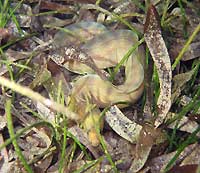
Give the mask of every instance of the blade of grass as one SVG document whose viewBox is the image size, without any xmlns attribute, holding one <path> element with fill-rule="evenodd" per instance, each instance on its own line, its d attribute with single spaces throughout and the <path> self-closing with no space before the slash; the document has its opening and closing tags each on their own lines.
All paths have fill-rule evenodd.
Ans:
<svg viewBox="0 0 200 173">
<path fill-rule="evenodd" d="M 163 14 L 161 20 L 161 26 L 163 27 L 165 23 L 165 20 L 167 12 L 169 6 L 170 0 L 167 0 L 165 3 L 163 11 Z"/>
<path fill-rule="evenodd" d="M 137 42 L 139 43 L 137 43 L 130 48 L 129 50 L 120 61 L 116 66 L 117 67 L 115 67 L 110 79 L 113 80 L 115 76 L 118 72 L 120 68 L 125 62 L 129 57 L 138 47 L 138 46 L 144 42 L 144 38 L 142 38 L 142 39 Z"/>
<path fill-rule="evenodd" d="M 31 68 L 25 65 L 13 62 L 12 62 L 8 60 L 0 60 L 0 63 L 3 63 L 9 66 L 11 65 L 15 65 L 14 66 L 28 70 L 33 70 Z"/>
<path fill-rule="evenodd" d="M 23 30 L 22 30 L 18 21 L 17 20 L 16 16 L 14 15 L 12 15 L 11 18 L 12 20 L 15 24 L 20 35 L 23 36 L 24 34 L 23 35 Z"/>
<path fill-rule="evenodd" d="M 102 8 L 96 5 L 92 4 L 85 4 L 87 5 L 83 5 L 82 8 L 85 9 L 93 9 L 101 12 L 107 15 L 115 17 L 116 19 L 125 25 L 131 30 L 139 36 L 141 36 L 141 32 L 140 32 L 135 28 L 128 22 L 124 19 L 118 15 L 114 13 L 109 12 L 109 11 Z"/>
<path fill-rule="evenodd" d="M 196 61 L 194 61 L 192 67 L 192 69 L 195 69 L 195 71 L 192 78 L 191 83 L 190 87 L 191 86 L 194 86 L 196 79 L 197 79 L 200 67 L 200 61 L 198 60 Z"/>
<path fill-rule="evenodd" d="M 26 67 L 31 68 L 28 66 L 34 56 L 34 52 L 32 52 L 25 62 L 24 65 Z M 26 68 L 20 68 L 16 73 L 15 77 L 16 75 L 16 80 L 20 75 L 21 74 L 22 74 L 25 69 Z"/>
<path fill-rule="evenodd" d="M 62 146 L 61 155 L 61 159 L 59 165 L 59 173 L 63 173 L 64 172 L 64 168 L 65 158 L 66 153 L 67 139 L 67 122 L 66 117 L 63 121 L 64 125 L 63 130 L 63 137 Z"/>
<path fill-rule="evenodd" d="M 187 20 L 185 11 L 182 4 L 181 0 L 178 0 L 178 4 L 180 8 L 182 17 L 183 29 L 183 35 L 186 40 L 188 37 L 187 29 L 186 28 L 186 24 Z"/>
<path fill-rule="evenodd" d="M 89 163 L 84 164 L 81 168 L 77 170 L 72 172 L 73 173 L 81 173 L 85 171 L 96 164 L 102 160 L 104 159 L 101 157 L 98 159 L 93 161 L 89 161 L 91 162 Z"/>
<path fill-rule="evenodd" d="M 177 120 L 177 121 L 173 130 L 172 134 L 170 138 L 170 143 L 168 149 L 169 150 L 171 150 L 174 143 L 172 142 L 174 142 L 176 137 L 176 132 L 178 128 L 179 130 L 179 127 L 178 126 L 183 116 L 185 116 L 189 111 L 193 110 L 195 105 L 196 105 L 196 101 L 198 104 L 198 98 L 200 94 L 200 87 L 199 90 L 198 89 L 197 93 L 188 105 L 185 106 L 178 114 L 173 121 Z"/>
<path fill-rule="evenodd" d="M 7 58 L 2 49 L 0 47 L 0 53 L 2 56 L 2 58 L 7 59 L 5 61 L 6 67 L 9 73 L 10 78 L 13 82 L 14 78 L 13 73 L 12 67 L 11 69 L 9 62 L 8 64 Z M 0 60 L 0 63 L 4 61 L 5 60 Z"/>
<path fill-rule="evenodd" d="M 200 24 L 197 25 L 197 26 L 190 37 L 189 38 L 182 49 L 179 53 L 175 60 L 174 64 L 172 66 L 172 70 L 174 70 L 175 69 L 177 65 L 180 61 L 183 55 L 187 50 L 190 44 L 194 39 L 196 35 L 197 35 L 200 30 Z"/>
<path fill-rule="evenodd" d="M 109 152 L 108 151 L 104 138 L 100 133 L 100 123 L 96 129 L 95 129 L 98 135 L 100 143 L 101 143 L 103 149 L 106 156 L 106 157 L 110 163 L 112 167 L 112 169 L 115 173 L 119 173 L 119 172 L 114 162 L 113 161 L 111 156 Z M 101 112 L 100 117 L 102 118 L 104 117 L 106 112 L 109 108 L 110 107 L 107 107 Z"/>
<path fill-rule="evenodd" d="M 9 42 L 4 45 L 1 46 L 0 49 L 2 49 L 2 50 L 9 47 L 10 46 L 16 43 L 21 41 L 32 37 L 37 35 L 37 33 L 31 33 L 33 34 L 28 34 L 22 37 L 18 38 L 14 40 L 9 41 Z"/>
<path fill-rule="evenodd" d="M 132 2 L 142 10 L 145 12 L 146 10 L 144 5 L 142 5 L 142 3 L 140 1 L 136 0 L 132 0 Z"/>
<path fill-rule="evenodd" d="M 26 132 L 30 130 L 34 127 L 42 126 L 46 126 L 50 128 L 52 131 L 53 136 L 55 135 L 55 131 L 54 128 L 51 123 L 44 121 L 39 121 L 41 122 L 37 122 L 33 124 L 31 124 L 31 125 L 17 131 L 15 135 L 6 140 L 0 147 L 0 151 L 5 147 L 11 143 L 12 143 L 12 141 L 17 139 L 18 138 Z"/>
<path fill-rule="evenodd" d="M 182 117 L 186 115 L 189 111 L 193 110 L 194 105 L 197 103 L 200 103 L 198 102 L 198 98 L 200 95 L 200 89 L 199 87 L 195 95 L 188 105 L 185 106 L 177 115 L 178 116 L 176 116 L 172 119 L 167 122 L 167 124 L 170 124 L 177 120 L 181 120 Z"/>
<path fill-rule="evenodd" d="M 10 20 L 10 17 L 15 24 L 17 28 L 19 33 L 22 35 L 23 35 L 23 32 L 20 26 L 18 21 L 17 20 L 16 16 L 14 14 L 17 9 L 20 8 L 21 5 L 24 0 L 20 0 L 22 1 L 18 2 L 14 9 L 10 8 L 9 11 L 9 13 L 8 20 Z"/>
<path fill-rule="evenodd" d="M 173 158 L 169 161 L 163 172 L 164 173 L 165 173 L 170 170 L 175 163 L 182 151 L 192 142 L 193 142 L 195 137 L 200 130 L 200 126 L 196 129 L 195 129 L 193 133 L 181 144 Z"/>
<path fill-rule="evenodd" d="M 19 30 L 21 30 L 15 16 L 14 17 L 14 12 L 18 9 L 24 0 L 22 0 L 19 2 L 17 4 L 14 9 L 11 8 L 9 0 L 5 0 L 3 4 L 1 2 L 0 7 L 1 12 L 0 17 L 0 25 L 1 27 L 5 27 L 6 23 L 7 24 L 10 19 L 10 18 L 14 19 L 13 21 L 16 25 L 18 28 L 19 32 L 22 32 Z"/>
<path fill-rule="evenodd" d="M 72 146 L 72 150 L 69 158 L 69 162 L 70 164 L 73 160 L 75 154 L 76 148 L 77 150 L 77 145 L 75 141 Z"/>
<path fill-rule="evenodd" d="M 115 173 L 119 173 L 119 172 L 115 164 L 112 159 L 112 158 L 107 149 L 103 136 L 99 135 L 100 142 L 104 151 L 104 152 L 106 156 L 106 157 L 110 163 L 112 167 L 112 169 Z"/>
<path fill-rule="evenodd" d="M 64 172 L 64 168 L 65 158 L 66 153 L 67 139 L 67 120 L 65 116 L 63 116 L 63 121 L 64 127 L 62 128 L 63 134 L 62 146 L 61 155 L 61 159 L 59 165 L 59 173 L 60 173 Z M 59 81 L 58 88 L 57 98 L 57 102 L 63 104 L 64 106 L 64 94 L 62 90 L 62 81 Z"/>
<path fill-rule="evenodd" d="M 95 4 L 98 5 L 100 4 L 102 0 L 97 0 Z"/>
<path fill-rule="evenodd" d="M 3 28 L 7 22 L 8 12 L 9 5 L 8 7 L 9 3 L 9 0 L 5 0 L 4 2 L 3 0 L 3 5 L 1 2 L 0 11 L 1 11 L 0 18 L 0 27 L 2 27 Z"/>
<path fill-rule="evenodd" d="M 192 112 L 193 114 L 197 114 L 199 112 L 200 108 L 200 102 L 197 102 L 196 106 L 195 104 L 193 109 Z"/>
<path fill-rule="evenodd" d="M 86 156 L 87 159 L 90 160 L 91 160 L 91 158 L 87 152 L 85 146 L 82 145 L 79 141 L 73 134 L 68 131 L 67 132 L 67 136 L 73 139 L 77 144 Z"/>
<path fill-rule="evenodd" d="M 7 122 L 7 126 L 8 128 L 9 134 L 11 138 L 15 136 L 14 129 L 12 121 L 11 108 L 11 100 L 8 100 L 6 103 L 5 111 L 6 111 Z M 15 149 L 15 151 L 18 157 L 22 163 L 24 167 L 27 171 L 29 173 L 33 173 L 32 169 L 31 168 L 27 162 L 25 158 L 22 153 L 21 149 L 19 147 L 16 139 L 15 140 L 14 138 L 12 142 Z"/>
</svg>

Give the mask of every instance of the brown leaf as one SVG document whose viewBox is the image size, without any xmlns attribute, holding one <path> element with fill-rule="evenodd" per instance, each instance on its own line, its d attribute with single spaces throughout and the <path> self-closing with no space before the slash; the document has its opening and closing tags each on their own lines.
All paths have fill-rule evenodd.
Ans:
<svg viewBox="0 0 200 173">
<path fill-rule="evenodd" d="M 166 173 L 197 173 L 196 170 L 197 172 L 198 165 L 196 164 L 194 165 L 189 165 L 179 166 L 175 166 L 170 170 Z"/>
<path fill-rule="evenodd" d="M 12 163 L 9 162 L 9 158 L 8 153 L 6 148 L 3 148 L 0 152 L 0 171 L 4 171 L 7 172 L 10 167 Z M 3 138 L 3 136 L 0 132 L 0 145 L 1 145 L 5 142 Z"/>
<path fill-rule="evenodd" d="M 86 3 L 91 3 L 95 4 L 96 0 L 68 0 L 69 2 L 73 2 Z"/>
<path fill-rule="evenodd" d="M 12 32 L 10 28 L 0 28 L 0 45 L 1 43 L 1 42 L 3 39 L 8 40 L 9 38 L 12 34 Z"/>
<path fill-rule="evenodd" d="M 121 112 L 119 108 L 115 105 L 116 106 L 112 106 L 109 111 L 106 112 L 105 119 L 106 121 L 114 131 L 118 134 L 123 138 L 131 142 L 132 143 L 136 143 L 138 139 L 140 132 L 142 128 L 142 126 L 130 120 Z"/>
<path fill-rule="evenodd" d="M 144 29 L 144 37 L 147 45 L 154 61 L 157 69 L 160 83 L 160 94 L 157 103 L 158 118 L 155 121 L 155 126 L 157 127 L 162 123 L 166 116 L 171 106 L 171 85 L 172 73 L 170 60 L 166 46 L 162 36 L 161 31 L 160 24 L 158 18 L 158 14 L 155 7 L 152 4 L 148 9 L 147 16 Z"/>
<path fill-rule="evenodd" d="M 98 158 L 99 156 L 99 155 L 96 148 L 93 147 L 88 139 L 87 133 L 82 130 L 82 129 L 77 126 L 74 126 L 68 129 L 68 131 L 73 135 L 84 145 L 88 148 L 95 158 Z"/>
<path fill-rule="evenodd" d="M 53 157 L 53 155 L 49 155 L 47 156 L 43 159 L 41 160 L 36 164 L 35 164 L 34 168 L 34 172 L 37 173 L 46 172 L 46 171 L 50 165 L 52 161 Z"/>
<path fill-rule="evenodd" d="M 47 1 L 41 1 L 40 8 L 41 9 L 50 10 L 61 11 L 67 13 L 72 12 L 72 10 L 67 6 L 60 3 L 51 2 Z"/>
<path fill-rule="evenodd" d="M 126 172 L 130 166 L 132 161 L 131 160 L 130 158 L 133 158 L 135 153 L 135 145 L 122 138 L 116 134 L 111 131 L 105 133 L 104 136 L 107 146 L 108 151 L 112 158 L 115 163 L 116 161 L 116 164 L 117 168 Z M 108 162 L 107 163 L 108 165 Z"/>
<path fill-rule="evenodd" d="M 129 171 L 132 172 L 137 172 L 143 167 L 147 160 L 153 145 L 156 143 L 160 136 L 162 138 L 163 135 L 162 134 L 160 130 L 160 129 L 152 127 L 146 124 L 145 124 L 140 132 L 140 134 L 138 142 L 136 145 L 136 153 L 133 161 Z"/>
<path fill-rule="evenodd" d="M 172 98 L 171 96 L 172 103 L 176 101 L 176 99 L 180 96 L 182 91 L 186 88 L 186 83 L 190 80 L 191 80 L 193 75 L 195 74 L 196 70 L 198 67 L 197 65 L 196 68 L 194 68 L 191 70 L 184 73 L 178 74 L 173 77 L 173 81 L 172 94 Z"/>
<path fill-rule="evenodd" d="M 169 161 L 170 160 L 171 160 L 176 153 L 176 150 L 175 152 L 167 153 L 169 154 L 164 154 L 158 157 L 151 159 L 147 164 L 147 166 L 149 166 L 151 170 L 151 173 L 160 173 L 163 168 L 165 168 Z M 181 160 L 185 157 L 186 157 L 191 154 L 192 151 L 199 150 L 199 145 L 193 144 L 194 145 L 190 145 L 183 150 L 176 162 L 180 162 L 180 160 Z M 193 161 L 191 164 L 197 164 L 199 163 L 199 158 L 197 155 L 197 158 L 194 163 Z M 186 164 L 190 164 L 191 163 L 188 163 Z"/>
</svg>

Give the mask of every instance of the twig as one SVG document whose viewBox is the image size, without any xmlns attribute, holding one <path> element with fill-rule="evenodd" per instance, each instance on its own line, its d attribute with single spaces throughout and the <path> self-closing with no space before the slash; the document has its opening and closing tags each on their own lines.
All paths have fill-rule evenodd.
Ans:
<svg viewBox="0 0 200 173">
<path fill-rule="evenodd" d="M 9 80 L 4 77 L 0 76 L 0 84 L 3 86 L 10 88 L 10 89 L 23 95 L 26 96 L 35 101 L 40 102 L 46 106 L 52 109 L 61 113 L 65 114 L 67 118 L 74 120 L 79 120 L 79 116 L 73 112 L 72 112 L 67 108 L 61 104 L 57 103 L 54 101 L 50 99 L 43 97 L 43 96 L 27 87 L 22 86 L 14 82 Z"/>
</svg>

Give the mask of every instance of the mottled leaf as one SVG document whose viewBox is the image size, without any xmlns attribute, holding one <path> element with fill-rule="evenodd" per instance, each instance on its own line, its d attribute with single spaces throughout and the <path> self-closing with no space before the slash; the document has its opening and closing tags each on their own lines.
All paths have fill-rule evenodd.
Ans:
<svg viewBox="0 0 200 173">
<path fill-rule="evenodd" d="M 135 156 L 131 166 L 129 170 L 129 172 L 137 172 L 143 167 L 147 160 L 153 145 L 157 143 L 157 142 L 161 142 L 163 137 L 162 133 L 161 133 L 160 129 L 152 127 L 146 124 L 144 124 L 142 129 L 140 132 L 139 138 L 137 143 L 136 146 Z"/>
<path fill-rule="evenodd" d="M 190 133 L 191 133 L 195 130 L 193 129 L 197 129 L 199 125 L 197 122 L 193 121 L 191 121 L 188 117 L 184 116 L 179 120 L 178 119 L 179 123 L 178 130 L 184 131 Z M 174 129 L 176 127 L 177 123 L 177 121 L 174 122 L 169 125 L 168 124 L 168 128 Z M 177 114 L 169 113 L 167 116 L 167 120 L 169 117 L 169 119 L 173 119 L 176 115 Z M 196 136 L 199 136 L 200 138 L 200 132 L 196 134 L 198 135 Z"/>
<path fill-rule="evenodd" d="M 197 67 L 197 65 L 195 69 L 194 67 L 193 69 L 189 71 L 184 73 L 178 74 L 177 75 L 173 77 L 173 81 L 172 94 L 172 99 L 171 97 L 172 103 L 179 97 L 181 93 L 184 89 L 186 85 L 186 84 L 190 79 L 191 81 L 191 79 L 195 72 Z"/>
<path fill-rule="evenodd" d="M 177 151 L 166 154 L 160 156 L 152 159 L 152 160 L 148 162 L 147 166 L 149 166 L 151 171 L 151 173 L 160 173 L 163 168 L 165 168 L 169 161 L 170 160 L 172 159 L 176 152 Z M 177 161 L 177 162 L 184 157 L 185 157 L 191 153 L 197 146 L 198 150 L 199 148 L 200 147 L 195 144 L 194 144 L 192 145 L 191 145 L 185 148 L 184 150 L 180 155 Z M 199 162 L 199 157 L 195 162 L 198 164 Z M 194 164 L 196 163 L 191 163 Z"/>
<path fill-rule="evenodd" d="M 158 118 L 155 121 L 155 126 L 157 127 L 162 123 L 166 116 L 171 106 L 171 87 L 172 73 L 170 60 L 166 46 L 162 36 L 159 22 L 158 18 L 158 14 L 154 6 L 152 5 L 151 5 L 148 10 L 144 31 L 144 37 L 147 45 L 154 61 L 157 69 L 159 78 L 160 86 L 160 94 L 157 103 Z"/>
<path fill-rule="evenodd" d="M 45 82 L 51 77 L 51 73 L 49 72 L 45 66 L 42 66 L 39 70 L 35 76 L 34 80 L 32 81 L 29 87 L 32 89 L 39 85 L 43 84 Z"/>
<path fill-rule="evenodd" d="M 112 106 L 109 111 L 106 112 L 105 119 L 106 121 L 115 132 L 125 139 L 133 143 L 137 143 L 136 142 L 139 136 L 140 132 L 142 128 L 142 126 L 128 119 L 119 109 L 116 105 L 114 106 Z"/>
</svg>

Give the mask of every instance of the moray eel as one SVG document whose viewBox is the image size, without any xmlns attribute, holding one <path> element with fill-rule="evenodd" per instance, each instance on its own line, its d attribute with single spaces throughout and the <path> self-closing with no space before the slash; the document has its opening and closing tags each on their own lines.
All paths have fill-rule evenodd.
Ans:
<svg viewBox="0 0 200 173">
<path fill-rule="evenodd" d="M 99 120 L 99 116 L 100 112 L 98 108 L 103 108 L 121 102 L 127 102 L 132 103 L 136 102 L 143 92 L 144 84 L 144 49 L 140 46 L 134 51 L 123 65 L 125 68 L 125 80 L 123 84 L 119 85 L 113 85 L 109 80 L 104 80 L 91 69 L 91 68 L 84 64 L 76 61 L 65 62 L 64 67 L 71 71 L 82 74 L 86 74 L 80 77 L 73 83 L 73 87 L 71 93 L 71 100 L 68 107 L 82 116 L 84 129 L 88 130 L 89 138 L 93 145 L 98 145 L 98 138 L 95 129 L 95 122 Z M 138 36 L 129 30 L 120 30 L 110 31 L 106 29 L 104 25 L 93 22 L 81 22 L 69 26 L 66 28 L 75 33 L 71 35 L 67 34 L 62 31 L 58 32 L 55 36 L 55 40 L 59 40 L 59 44 L 69 44 L 69 42 L 73 42 L 75 44 L 79 44 L 80 48 L 86 52 L 92 58 L 99 69 L 105 69 L 111 67 L 115 67 L 134 44 L 138 43 Z M 77 41 L 77 38 L 81 38 L 82 41 Z M 121 103 L 119 107 L 125 107 Z M 64 43 L 60 41 L 64 39 Z M 93 107 L 87 105 L 95 105 Z M 75 35 L 76 39 L 72 36 Z"/>
</svg>

